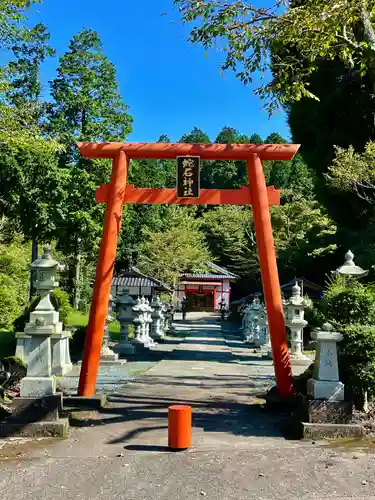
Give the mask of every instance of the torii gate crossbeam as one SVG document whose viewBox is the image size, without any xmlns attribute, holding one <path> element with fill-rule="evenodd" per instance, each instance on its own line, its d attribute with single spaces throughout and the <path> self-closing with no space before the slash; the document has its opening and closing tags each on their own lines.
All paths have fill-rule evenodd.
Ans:
<svg viewBox="0 0 375 500">
<path fill-rule="evenodd" d="M 269 208 L 269 204 L 280 204 L 279 192 L 273 188 L 266 188 L 262 160 L 291 160 L 299 148 L 299 145 L 284 145 L 264 144 L 260 145 L 244 144 L 225 145 L 220 144 L 110 143 L 77 143 L 81 153 L 84 158 L 111 158 L 113 162 L 110 184 L 100 186 L 97 191 L 97 202 L 106 202 L 106 208 L 89 321 L 86 337 L 78 391 L 80 396 L 92 396 L 95 392 L 102 343 L 118 242 L 123 204 L 127 203 L 204 204 L 235 204 L 252 206 L 262 280 L 267 312 L 274 364 L 277 390 L 280 396 L 288 397 L 293 395 L 291 362 L 287 346 L 286 332 Z M 202 190 L 198 199 L 177 198 L 174 190 L 165 189 L 136 188 L 126 185 L 130 159 L 138 158 L 174 159 L 178 156 L 198 156 L 204 160 L 244 160 L 247 164 L 249 186 L 236 190 Z"/>
</svg>

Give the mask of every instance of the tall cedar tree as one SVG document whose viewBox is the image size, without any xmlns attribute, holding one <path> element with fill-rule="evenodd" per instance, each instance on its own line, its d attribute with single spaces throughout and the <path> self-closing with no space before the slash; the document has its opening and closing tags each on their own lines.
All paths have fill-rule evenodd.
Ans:
<svg viewBox="0 0 375 500">
<path fill-rule="evenodd" d="M 3 146 L 2 158 L 3 156 L 2 180 L 0 190 L 0 194 L 6 207 L 5 213 L 19 223 L 19 228 L 27 238 L 32 238 L 32 261 L 37 258 L 38 250 L 38 234 L 42 239 L 50 235 L 51 223 L 48 219 L 52 218 L 50 208 L 43 203 L 48 181 L 58 181 L 59 175 L 53 153 L 52 154 L 43 148 L 37 150 L 25 148 L 19 150 Z M 50 35 L 46 27 L 42 24 L 38 24 L 34 27 L 24 32 L 13 44 L 11 50 L 14 57 L 4 69 L 4 74 L 7 78 L 7 84 L 4 90 L 4 96 L 6 105 L 13 109 L 22 110 L 22 124 L 25 129 L 38 129 L 41 138 L 47 138 L 43 131 L 43 124 L 45 120 L 46 104 L 42 98 L 43 90 L 40 78 L 40 69 L 43 62 L 49 57 L 54 56 L 54 51 L 49 44 Z M 35 292 L 31 283 L 30 296 Z"/>
<path fill-rule="evenodd" d="M 53 102 L 51 111 L 50 124 L 53 133 L 67 146 L 60 159 L 62 167 L 70 169 L 71 182 L 65 215 L 61 222 L 58 244 L 65 254 L 71 256 L 71 261 L 69 282 L 75 308 L 79 305 L 82 279 L 80 274 L 85 258 L 94 258 L 98 247 L 103 221 L 103 207 L 95 203 L 95 189 L 101 183 L 109 181 L 110 162 L 95 160 L 85 160 L 81 158 L 74 142 L 78 140 L 89 141 L 124 141 L 132 128 L 132 120 L 128 113 L 128 107 L 123 101 L 119 92 L 115 67 L 103 53 L 101 40 L 95 31 L 85 29 L 71 39 L 68 52 L 61 57 L 56 79 L 51 84 Z"/>
</svg>

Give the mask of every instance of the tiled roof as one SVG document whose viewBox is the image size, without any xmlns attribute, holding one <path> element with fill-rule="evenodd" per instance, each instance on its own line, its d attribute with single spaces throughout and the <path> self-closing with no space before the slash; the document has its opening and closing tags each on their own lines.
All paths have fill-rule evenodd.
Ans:
<svg viewBox="0 0 375 500">
<path fill-rule="evenodd" d="M 239 276 L 231 272 L 225 268 L 218 265 L 212 262 L 206 262 L 206 265 L 212 269 L 212 270 L 217 272 L 219 274 L 226 275 L 227 277 L 236 278 L 236 279 L 240 277 Z"/>
<path fill-rule="evenodd" d="M 149 287 L 153 288 L 155 287 L 159 287 L 160 285 L 153 280 L 147 278 L 139 277 L 127 277 L 119 276 L 121 277 L 117 277 L 113 278 L 112 282 L 112 286 L 131 287 Z"/>
<path fill-rule="evenodd" d="M 157 279 L 146 275 L 142 273 L 138 268 L 132 266 L 128 271 L 122 272 L 120 276 L 114 277 L 112 280 L 112 286 L 131 287 L 136 287 L 140 288 L 146 287 L 157 288 L 169 291 L 171 291 L 171 289 L 168 285 Z"/>
<path fill-rule="evenodd" d="M 225 274 L 200 274 L 185 273 L 181 274 L 182 279 L 183 278 L 200 279 L 234 279 L 236 278 L 231 275 Z"/>
<path fill-rule="evenodd" d="M 205 262 L 206 266 L 212 270 L 217 272 L 211 273 L 183 273 L 179 276 L 182 278 L 201 279 L 221 279 L 219 280 L 226 279 L 235 280 L 239 278 L 239 276 L 231 272 L 226 269 L 215 264 L 211 262 Z"/>
</svg>

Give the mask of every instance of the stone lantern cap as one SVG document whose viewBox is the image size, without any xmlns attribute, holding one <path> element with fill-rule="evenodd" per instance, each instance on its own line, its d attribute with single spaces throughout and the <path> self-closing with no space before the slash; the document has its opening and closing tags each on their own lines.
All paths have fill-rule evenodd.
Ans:
<svg viewBox="0 0 375 500">
<path fill-rule="evenodd" d="M 303 307 L 307 305 L 305 300 L 304 299 L 301 294 L 301 289 L 297 282 L 296 282 L 294 286 L 292 288 L 292 296 L 285 303 L 286 306 L 290 305 L 294 306 Z"/>
<path fill-rule="evenodd" d="M 116 299 L 116 303 L 121 304 L 129 304 L 134 305 L 134 303 L 135 303 L 133 299 L 130 295 L 130 290 L 128 289 L 124 289 L 122 293 Z"/>
<path fill-rule="evenodd" d="M 137 311 L 143 311 L 143 305 L 141 299 L 138 297 L 135 302 L 135 304 L 133 308 L 133 311 L 139 312 Z"/>
<path fill-rule="evenodd" d="M 332 273 L 345 276 L 349 276 L 357 278 L 361 278 L 367 276 L 369 271 L 363 269 L 359 266 L 355 265 L 354 260 L 354 254 L 349 250 L 345 255 L 345 260 L 344 264 L 337 269 Z"/>
<path fill-rule="evenodd" d="M 330 341 L 339 342 L 343 339 L 343 335 L 341 333 L 337 332 L 333 332 L 333 328 L 331 324 L 327 322 L 323 324 L 322 329 L 323 330 L 317 329 L 315 331 L 311 332 L 311 336 L 313 340 L 322 341 Z"/>
<path fill-rule="evenodd" d="M 33 269 L 51 269 L 55 268 L 60 270 L 64 270 L 64 266 L 60 265 L 57 261 L 52 258 L 52 250 L 50 245 L 46 245 L 44 248 L 44 252 L 42 256 L 35 260 L 30 266 Z"/>
<path fill-rule="evenodd" d="M 251 304 L 253 309 L 256 310 L 260 309 L 261 307 L 260 299 L 257 297 L 253 300 L 252 304 Z"/>
</svg>

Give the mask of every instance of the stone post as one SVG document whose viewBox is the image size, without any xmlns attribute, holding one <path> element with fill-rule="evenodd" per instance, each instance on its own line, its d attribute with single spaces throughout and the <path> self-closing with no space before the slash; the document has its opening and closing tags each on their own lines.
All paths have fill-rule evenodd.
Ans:
<svg viewBox="0 0 375 500">
<path fill-rule="evenodd" d="M 324 323 L 322 331 L 314 331 L 311 335 L 313 339 L 317 341 L 317 348 L 314 371 L 313 378 L 309 379 L 307 383 L 307 389 L 308 395 L 314 399 L 323 399 L 331 401 L 344 401 L 344 384 L 339 381 L 339 374 L 337 354 L 337 342 L 341 341 L 343 337 L 340 333 L 331 331 L 334 330 L 329 323 Z"/>
<path fill-rule="evenodd" d="M 135 348 L 133 344 L 129 341 L 129 326 L 133 323 L 134 315 L 133 306 L 134 308 L 135 302 L 129 294 L 129 289 L 124 289 L 122 293 L 116 298 L 117 312 L 118 316 L 117 317 L 120 324 L 120 342 L 114 346 L 114 351 L 121 356 L 134 355 L 135 353 Z"/>
<path fill-rule="evenodd" d="M 163 340 L 165 336 L 162 327 L 162 307 L 163 305 L 159 297 L 154 296 L 152 300 L 151 305 L 153 311 L 151 315 L 152 319 L 151 331 L 150 336 L 155 340 Z"/>
<path fill-rule="evenodd" d="M 304 310 L 307 305 L 301 294 L 301 289 L 296 282 L 292 289 L 292 295 L 286 303 L 285 307 L 287 312 L 286 319 L 286 325 L 291 329 L 291 360 L 308 360 L 309 358 L 303 354 L 303 330 L 307 323 L 304 319 Z"/>
</svg>

